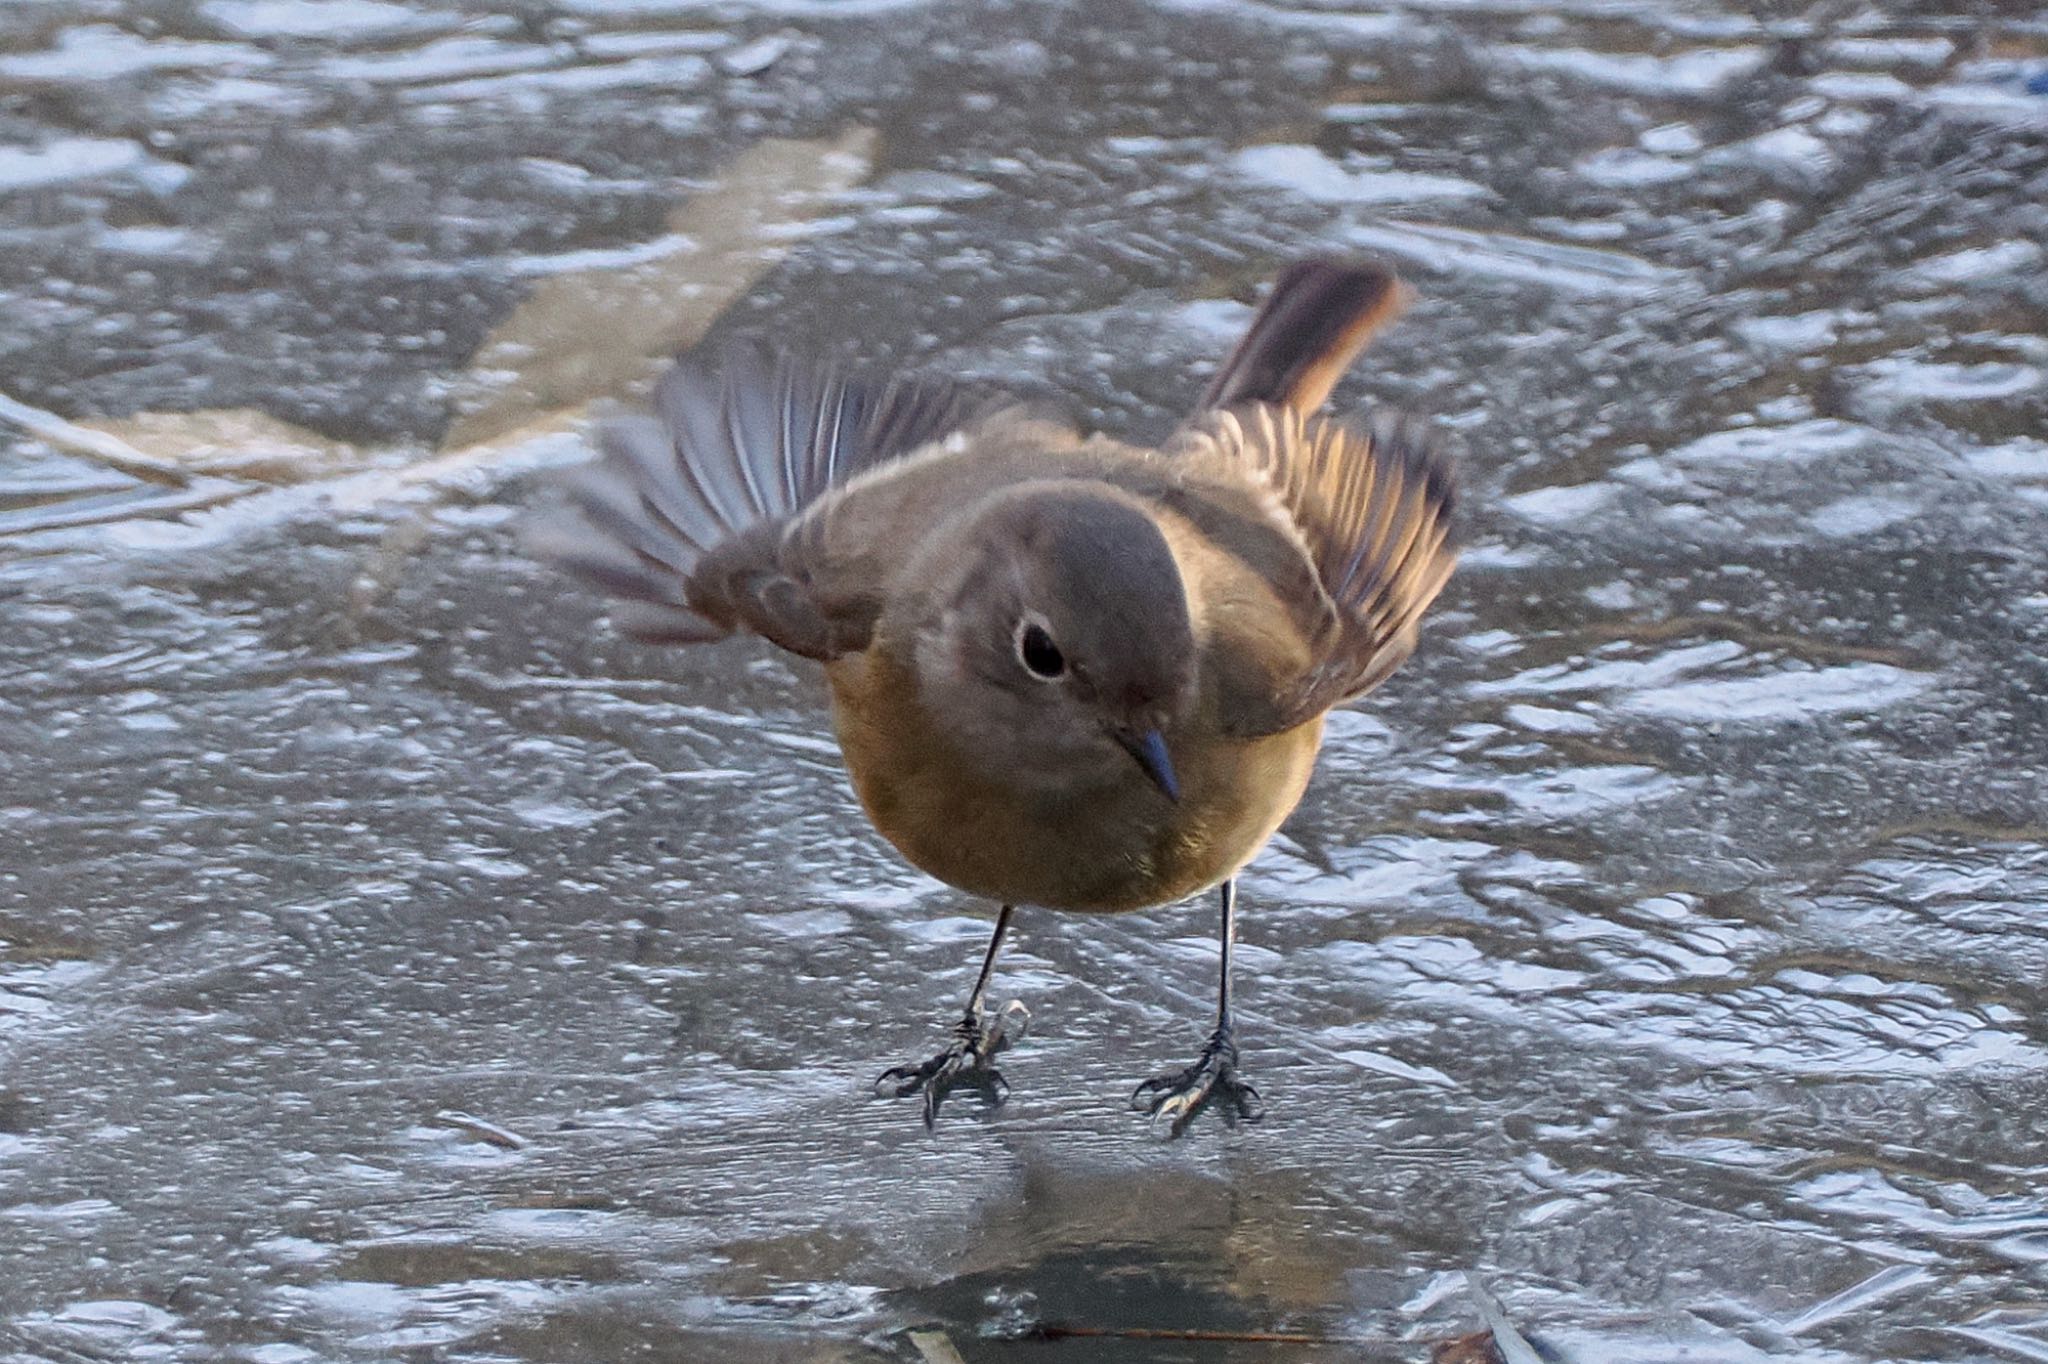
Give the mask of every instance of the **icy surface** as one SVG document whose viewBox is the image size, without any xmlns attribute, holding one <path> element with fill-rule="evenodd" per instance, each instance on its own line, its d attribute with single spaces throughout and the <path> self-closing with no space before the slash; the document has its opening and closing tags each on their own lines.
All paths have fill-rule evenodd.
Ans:
<svg viewBox="0 0 2048 1364">
<path fill-rule="evenodd" d="M 909 1328 L 944 1330 L 970 1361 L 1111 1358 L 1003 1332 L 1036 1322 L 1340 1335 L 1355 1358 L 1425 1358 L 1427 1341 L 1476 1329 L 1463 1271 L 1574 1361 L 2048 1359 L 2048 443 L 2048 33 L 2034 7 L 1657 5 L 1635 0 L 1422 0 L 1396 8 L 1261 0 L 982 7 L 885 0 L 585 0 L 519 8 L 429 0 L 42 0 L 0 7 L 0 392 L 45 417 L 0 445 L 0 1360 L 907 1360 Z M 1337 717 L 1309 799 L 1244 880 L 1243 1045 L 1271 1116 L 1160 1143 L 1122 1105 L 1134 1081 L 1193 1057 L 1212 987 L 1209 904 L 1095 922 L 1025 912 L 995 988 L 1032 1006 L 999 1113 L 956 1099 L 933 1138 L 867 1080 L 936 1046 L 976 965 L 989 909 L 910 872 L 866 828 L 835 761 L 815 671 L 743 645 L 674 654 L 619 643 L 588 596 L 521 557 L 514 523 L 539 467 L 573 458 L 586 405 L 644 384 L 652 358 L 710 328 L 967 373 L 1142 436 L 1169 431 L 1281 261 L 1362 249 L 1398 263 L 1419 299 L 1338 397 L 1433 411 L 1461 443 L 1468 552 L 1414 659 L 1380 695 Z M 1124 1340 L 1116 1360 L 1332 1359 L 1333 1348 Z"/>
</svg>

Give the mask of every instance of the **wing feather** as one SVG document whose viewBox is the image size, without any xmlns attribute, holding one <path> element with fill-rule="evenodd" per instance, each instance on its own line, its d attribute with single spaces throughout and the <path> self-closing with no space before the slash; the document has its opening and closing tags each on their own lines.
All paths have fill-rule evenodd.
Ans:
<svg viewBox="0 0 2048 1364">
<path fill-rule="evenodd" d="M 699 353 L 683 357 L 661 378 L 654 396 L 655 415 L 611 418 L 597 430 L 598 458 L 561 479 L 559 504 L 530 522 L 527 537 L 531 548 L 619 600 L 613 619 L 623 632 L 661 642 L 697 642 L 748 628 L 798 652 L 824 657 L 862 645 L 860 629 L 821 616 L 828 611 L 780 560 L 784 531 L 829 490 L 859 474 L 898 459 L 979 422 L 1006 404 L 948 381 L 902 378 L 871 382 L 760 350 L 742 350 L 715 362 Z"/>
<path fill-rule="evenodd" d="M 1457 497 L 1450 464 L 1426 424 L 1394 412 L 1377 413 L 1362 429 L 1328 418 L 1305 418 L 1291 407 L 1259 403 L 1204 414 L 1182 433 L 1174 448 L 1180 455 L 1232 464 L 1270 492 L 1299 535 L 1301 546 L 1333 608 L 1319 638 L 1310 641 L 1313 661 L 1300 677 L 1284 685 L 1272 715 L 1261 719 L 1262 730 L 1292 727 L 1379 684 L 1412 652 L 1419 618 L 1445 585 L 1456 559 L 1450 531 Z"/>
</svg>

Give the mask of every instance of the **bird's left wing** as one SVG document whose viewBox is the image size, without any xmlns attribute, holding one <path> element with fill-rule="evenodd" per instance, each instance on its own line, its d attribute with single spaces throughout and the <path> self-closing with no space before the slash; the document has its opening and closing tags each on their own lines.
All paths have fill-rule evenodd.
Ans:
<svg viewBox="0 0 2048 1364">
<path fill-rule="evenodd" d="M 1319 613 L 1307 668 L 1296 678 L 1281 681 L 1274 708 L 1259 718 L 1258 732 L 1274 732 L 1295 726 L 1378 685 L 1413 651 L 1420 617 L 1444 586 L 1456 561 L 1449 530 L 1456 492 L 1449 462 L 1422 422 L 1394 412 L 1377 413 L 1363 429 L 1326 418 L 1305 418 L 1291 407 L 1252 403 L 1200 415 L 1177 436 L 1168 450 L 1196 468 L 1233 469 L 1269 494 L 1295 531 L 1332 610 Z"/>
</svg>

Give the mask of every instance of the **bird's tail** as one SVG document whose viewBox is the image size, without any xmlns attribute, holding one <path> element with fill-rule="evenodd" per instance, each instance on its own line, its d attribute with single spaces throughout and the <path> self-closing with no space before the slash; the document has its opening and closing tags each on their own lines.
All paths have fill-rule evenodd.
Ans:
<svg viewBox="0 0 2048 1364">
<path fill-rule="evenodd" d="M 1287 406 L 1307 415 L 1321 406 L 1367 342 L 1403 309 L 1410 293 L 1390 270 L 1380 265 L 1309 259 L 1288 266 L 1279 276 L 1244 337 L 1223 364 L 1202 400 L 1201 410 L 1221 409 L 1249 401 Z"/>
</svg>

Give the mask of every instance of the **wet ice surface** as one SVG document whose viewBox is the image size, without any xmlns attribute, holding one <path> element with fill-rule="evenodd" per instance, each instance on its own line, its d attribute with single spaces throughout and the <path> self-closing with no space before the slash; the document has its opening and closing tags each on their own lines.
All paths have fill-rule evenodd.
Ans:
<svg viewBox="0 0 2048 1364">
<path fill-rule="evenodd" d="M 0 8 L 0 389 L 199 471 L 187 485 L 139 481 L 10 428 L 0 480 L 0 1358 L 911 1358 L 904 1329 L 936 1323 L 973 1360 L 1106 1358 L 1107 1343 L 1002 1340 L 1019 1323 L 1294 1331 L 1417 1343 L 1476 1327 L 1455 1273 L 1480 1271 L 1521 1324 L 1581 1361 L 2048 1357 L 2048 830 L 2047 444 L 2048 28 L 2024 5 L 1963 22 L 1909 7 L 1760 21 L 1733 7 L 1426 3 L 1389 11 L 1237 0 L 971 11 L 927 4 L 584 0 L 503 19 L 454 4 L 52 1 Z M 1207 904 L 1100 922 L 1025 915 L 997 986 L 1034 1010 L 999 1115 L 956 1100 L 933 1140 L 865 1080 L 935 1045 L 979 954 L 987 909 L 909 873 L 863 825 L 827 744 L 816 676 L 744 645 L 671 656 L 607 639 L 589 602 L 515 553 L 510 522 L 536 467 L 568 457 L 562 422 L 696 330 L 789 334 L 999 379 L 1120 429 L 1165 430 L 1279 261 L 1315 248 L 1386 254 L 1423 298 L 1343 393 L 1433 410 L 1465 443 L 1471 549 L 1416 658 L 1379 697 L 1338 718 L 1309 800 L 1245 881 L 1244 1034 L 1270 1119 L 1160 1144 L 1120 1104 L 1133 1081 L 1192 1057 L 1211 986 Z M 1116 1358 L 1230 1358 L 1229 1346 L 1130 1342 Z"/>
</svg>

